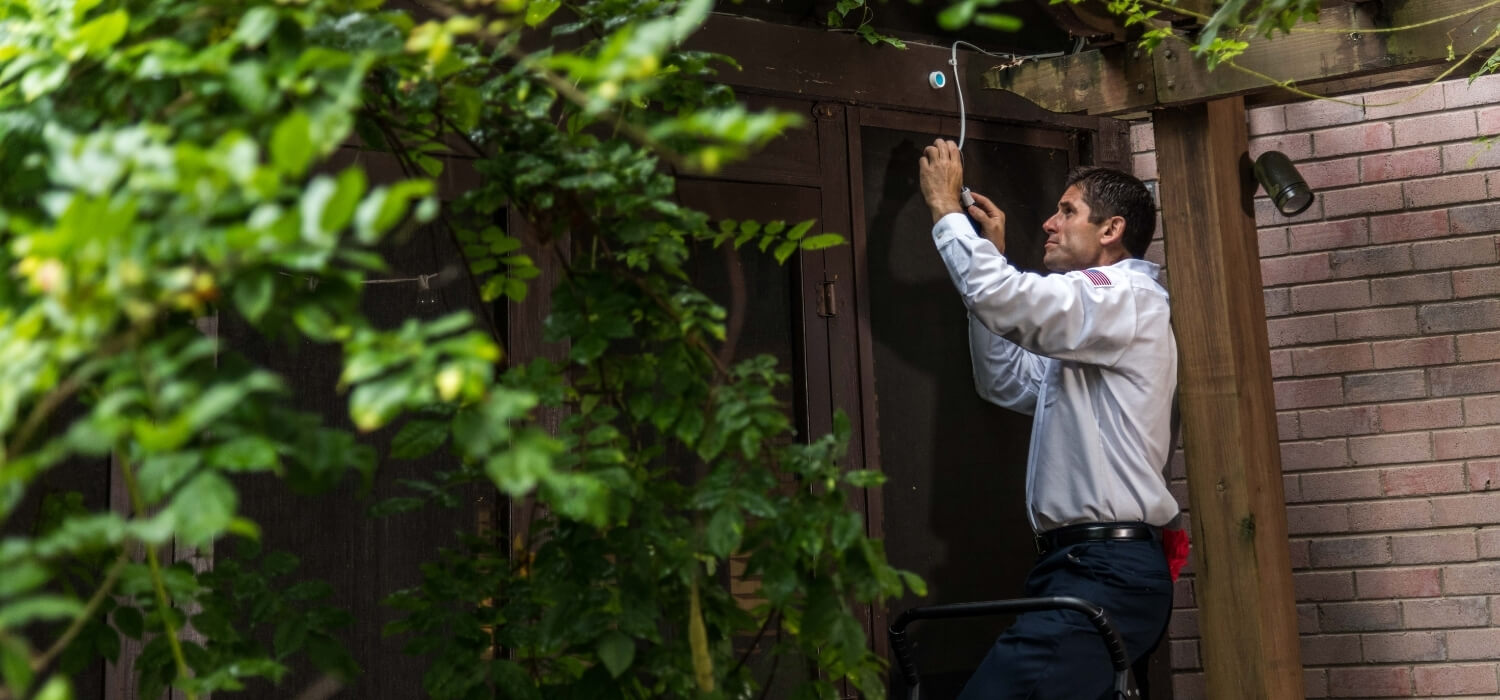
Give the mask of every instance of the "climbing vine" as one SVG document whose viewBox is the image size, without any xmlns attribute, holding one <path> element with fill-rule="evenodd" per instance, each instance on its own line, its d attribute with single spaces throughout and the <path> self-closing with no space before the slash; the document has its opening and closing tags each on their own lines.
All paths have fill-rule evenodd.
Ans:
<svg viewBox="0 0 1500 700">
<path fill-rule="evenodd" d="M 780 391 L 790 379 L 771 357 L 738 357 L 724 345 L 726 313 L 687 274 L 692 257 L 730 246 L 780 261 L 842 241 L 809 221 L 716 222 L 678 202 L 674 173 L 713 172 L 799 124 L 796 114 L 746 109 L 713 77 L 733 60 L 680 47 L 710 13 L 711 0 L 483 0 L 386 3 L 379 0 L 0 0 L 0 270 L 0 525 L 0 697 L 66 699 L 78 669 L 119 655 L 124 638 L 144 643 L 132 670 L 144 696 L 175 688 L 189 698 L 284 680 L 294 665 L 319 668 L 335 686 L 361 672 L 341 643 L 350 615 L 329 605 L 329 587 L 299 576 L 297 558 L 258 546 L 260 526 L 239 513 L 239 483 L 250 473 L 302 492 L 374 479 L 385 459 L 437 455 L 445 468 L 407 482 L 412 494 L 380 505 L 382 513 L 443 506 L 456 485 L 479 483 L 539 504 L 525 540 L 470 537 L 458 548 L 431 552 L 419 584 L 389 599 L 402 616 L 387 632 L 428 665 L 423 686 L 432 697 L 753 697 L 782 673 L 803 697 L 829 697 L 840 682 L 879 698 L 883 663 L 871 653 L 854 607 L 923 587 L 919 578 L 893 569 L 846 499 L 881 476 L 842 467 L 849 426 L 841 417 L 830 435 L 797 435 Z M 563 269 L 546 332 L 571 349 L 563 362 L 511 362 L 484 307 L 379 327 L 360 304 L 365 284 L 386 271 L 382 242 L 414 236 L 445 236 L 463 255 L 462 272 L 485 302 L 529 298 L 545 261 Z M 292 381 L 198 330 L 211 317 L 231 316 L 276 343 L 334 350 L 348 425 L 294 408 Z M 40 490 L 48 473 L 78 459 L 107 463 L 130 496 L 124 510 Z M 472 164 L 480 184 L 443 201 L 434 183 L 457 159 Z M 157 549 L 217 545 L 211 570 L 165 560 Z M 383 178 L 334 157 L 339 151 L 381 155 L 400 172 Z M 744 605 L 728 592 L 730 577 L 759 580 L 759 602 Z M 535 231 L 508 231 L 495 224 L 502 208 L 521 213 Z M 398 425 L 389 444 L 371 436 Z M 567 417 L 548 430 L 543 413 Z"/>
</svg>

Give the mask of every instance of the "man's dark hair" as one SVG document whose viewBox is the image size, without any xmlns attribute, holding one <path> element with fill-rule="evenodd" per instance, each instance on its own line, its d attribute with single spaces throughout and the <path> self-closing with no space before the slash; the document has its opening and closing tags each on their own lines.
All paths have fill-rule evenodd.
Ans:
<svg viewBox="0 0 1500 700">
<path fill-rule="evenodd" d="M 1064 188 L 1079 185 L 1083 199 L 1090 209 L 1090 223 L 1098 224 L 1113 216 L 1121 216 L 1125 223 L 1123 246 L 1134 258 L 1143 258 L 1155 232 L 1155 205 L 1149 192 L 1141 180 L 1119 170 L 1094 166 L 1081 166 L 1070 170 Z"/>
</svg>

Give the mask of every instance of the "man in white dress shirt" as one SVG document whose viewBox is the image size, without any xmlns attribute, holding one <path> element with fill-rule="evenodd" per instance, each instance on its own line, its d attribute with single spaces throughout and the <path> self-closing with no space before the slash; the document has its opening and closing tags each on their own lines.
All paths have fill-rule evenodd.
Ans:
<svg viewBox="0 0 1500 700">
<path fill-rule="evenodd" d="M 1168 294 L 1158 281 L 1158 266 L 1142 258 L 1155 229 L 1154 205 L 1143 183 L 1126 173 L 1102 168 L 1079 168 L 1070 173 L 1056 212 L 1042 227 L 1047 236 L 1043 263 L 1054 275 L 1020 271 L 1005 258 L 1004 213 L 982 194 L 966 212 L 959 199 L 963 181 L 960 152 L 952 141 L 939 140 L 925 149 L 920 164 L 920 190 L 933 215 L 935 245 L 969 314 L 971 352 L 976 389 L 985 400 L 1034 417 L 1026 480 L 1026 508 L 1040 555 L 1026 580 L 1026 596 L 1076 596 L 1101 606 L 1124 637 L 1132 662 L 1149 652 L 1161 638 L 1171 610 L 1171 577 L 1161 544 L 1161 529 L 1180 513 L 1162 472 L 1171 448 L 1171 405 L 1176 386 L 1177 348 L 1169 323 Z M 1037 699 L 1092 700 L 1113 695 L 1112 673 L 1106 650 L 1094 627 L 1078 612 L 1051 611 L 1023 615 L 1000 637 L 964 689 L 962 700 Z M 977 233 L 966 214 L 983 229 Z"/>
</svg>

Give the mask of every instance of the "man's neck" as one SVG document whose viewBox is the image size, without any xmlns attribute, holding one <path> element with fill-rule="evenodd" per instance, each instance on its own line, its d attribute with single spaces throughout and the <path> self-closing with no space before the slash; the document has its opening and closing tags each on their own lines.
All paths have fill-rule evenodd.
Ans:
<svg viewBox="0 0 1500 700">
<path fill-rule="evenodd" d="M 1132 258 L 1126 251 L 1111 251 L 1107 250 L 1101 252 L 1098 258 L 1091 264 L 1079 269 L 1084 269 L 1102 267 L 1113 265 L 1123 260 Z"/>
</svg>

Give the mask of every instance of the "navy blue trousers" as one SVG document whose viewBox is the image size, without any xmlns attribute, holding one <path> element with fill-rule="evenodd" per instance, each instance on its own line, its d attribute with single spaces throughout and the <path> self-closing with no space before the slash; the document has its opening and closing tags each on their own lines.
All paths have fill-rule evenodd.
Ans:
<svg viewBox="0 0 1500 700">
<path fill-rule="evenodd" d="M 1089 700 L 1113 697 L 1114 674 L 1105 645 L 1094 626 L 1080 613 L 1069 611 L 1046 611 L 1023 614 L 1001 635 L 965 687 L 959 700 Z M 1133 663 L 1156 645 L 1164 631 L 1172 609 L 1172 584 L 1160 542 L 1152 540 L 1085 542 L 1056 550 L 1041 558 L 1030 572 L 1025 585 L 1025 597 L 1075 596 L 1101 606 L 1122 636 Z"/>
</svg>

